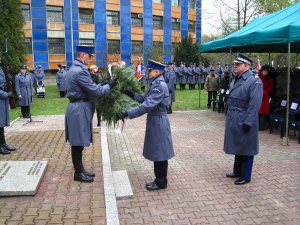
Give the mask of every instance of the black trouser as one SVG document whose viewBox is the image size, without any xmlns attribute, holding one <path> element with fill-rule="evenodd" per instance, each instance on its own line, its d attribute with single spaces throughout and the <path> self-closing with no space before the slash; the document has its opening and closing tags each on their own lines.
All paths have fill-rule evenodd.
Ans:
<svg viewBox="0 0 300 225">
<path fill-rule="evenodd" d="M 265 114 L 259 114 L 259 130 L 265 130 L 266 124 L 266 119 L 267 115 Z"/>
<path fill-rule="evenodd" d="M 100 126 L 101 117 L 101 113 L 102 113 L 100 109 L 99 111 L 96 107 L 97 122 L 97 126 Z"/>
<path fill-rule="evenodd" d="M 79 174 L 83 172 L 82 155 L 82 154 L 84 147 L 82 146 L 71 146 L 71 152 L 73 165 L 75 172 L 75 174 Z"/>
<path fill-rule="evenodd" d="M 4 127 L 0 127 L 0 147 L 4 144 L 6 143 L 4 133 Z"/>
<path fill-rule="evenodd" d="M 30 116 L 30 106 L 21 106 L 21 111 L 23 118 L 29 118 Z"/>
<path fill-rule="evenodd" d="M 65 91 L 60 91 L 60 97 L 65 97 Z"/>
<path fill-rule="evenodd" d="M 154 173 L 156 178 L 155 181 L 157 185 L 162 186 L 166 186 L 167 184 L 167 179 L 168 165 L 168 161 L 166 160 L 164 161 L 155 161 L 154 164 Z"/>
<path fill-rule="evenodd" d="M 235 155 L 234 168 L 234 173 L 239 176 L 240 176 L 240 178 L 247 180 L 251 180 L 251 176 L 252 168 L 253 164 L 254 156 L 239 155 Z"/>
<path fill-rule="evenodd" d="M 215 104 L 217 103 L 215 103 L 217 96 L 217 91 L 208 91 L 208 99 L 207 106 L 210 107 L 211 105 L 212 100 L 213 101 L 213 105 L 215 109 Z"/>
</svg>

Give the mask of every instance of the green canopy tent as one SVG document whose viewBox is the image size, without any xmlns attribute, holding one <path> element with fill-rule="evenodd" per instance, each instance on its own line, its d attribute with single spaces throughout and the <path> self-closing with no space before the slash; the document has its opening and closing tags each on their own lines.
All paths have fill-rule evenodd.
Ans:
<svg viewBox="0 0 300 225">
<path fill-rule="evenodd" d="M 287 105 L 289 105 L 290 75 L 290 53 L 300 53 L 300 1 L 286 8 L 268 15 L 255 19 L 245 27 L 222 38 L 210 42 L 204 43 L 200 45 L 200 53 L 237 52 L 267 52 L 288 53 L 288 65 L 287 88 Z M 282 143 L 288 145 L 288 125 L 289 107 L 287 107 L 286 118 L 286 133 Z"/>
</svg>

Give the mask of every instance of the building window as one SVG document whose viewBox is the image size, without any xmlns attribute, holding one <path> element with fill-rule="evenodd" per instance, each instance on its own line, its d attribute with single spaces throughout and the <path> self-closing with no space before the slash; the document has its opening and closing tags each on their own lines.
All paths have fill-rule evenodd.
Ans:
<svg viewBox="0 0 300 225">
<path fill-rule="evenodd" d="M 48 41 L 48 48 L 49 54 L 65 54 L 65 42 L 63 38 L 49 38 Z"/>
<path fill-rule="evenodd" d="M 188 31 L 191 32 L 195 32 L 195 30 L 196 26 L 195 21 L 188 21 Z"/>
<path fill-rule="evenodd" d="M 163 29 L 163 17 L 159 16 L 153 16 L 153 29 Z"/>
<path fill-rule="evenodd" d="M 63 7 L 59 6 L 48 6 L 46 7 L 47 13 L 47 22 L 63 22 Z"/>
<path fill-rule="evenodd" d="M 132 13 L 131 16 L 131 23 L 132 27 L 143 27 L 143 14 Z"/>
<path fill-rule="evenodd" d="M 195 8 L 195 0 L 188 0 L 188 8 L 193 9 Z"/>
<path fill-rule="evenodd" d="M 179 7 L 180 7 L 180 0 L 172 0 L 172 6 Z"/>
<path fill-rule="evenodd" d="M 108 50 L 108 54 L 120 54 L 120 40 L 107 40 Z"/>
<path fill-rule="evenodd" d="M 155 41 L 153 43 L 153 48 L 157 50 L 163 50 L 163 42 L 159 42 Z"/>
<path fill-rule="evenodd" d="M 172 18 L 172 30 L 180 30 L 180 19 L 174 18 Z"/>
<path fill-rule="evenodd" d="M 132 54 L 141 55 L 143 54 L 143 42 L 141 41 L 132 41 Z"/>
<path fill-rule="evenodd" d="M 94 24 L 94 13 L 92 9 L 79 9 L 79 23 L 82 24 Z"/>
<path fill-rule="evenodd" d="M 28 54 L 32 54 L 32 39 L 30 38 L 25 38 L 26 53 Z"/>
<path fill-rule="evenodd" d="M 79 43 L 80 41 L 80 45 L 93 46 L 94 46 L 94 39 L 80 39 Z"/>
<path fill-rule="evenodd" d="M 25 21 L 29 21 L 31 20 L 30 9 L 30 5 L 28 4 L 21 4 L 21 8 L 23 17 Z"/>
<path fill-rule="evenodd" d="M 157 3 L 162 4 L 163 2 L 163 0 L 152 0 L 152 3 Z"/>
<path fill-rule="evenodd" d="M 120 25 L 120 19 L 119 12 L 117 11 L 107 11 L 107 25 Z"/>
</svg>

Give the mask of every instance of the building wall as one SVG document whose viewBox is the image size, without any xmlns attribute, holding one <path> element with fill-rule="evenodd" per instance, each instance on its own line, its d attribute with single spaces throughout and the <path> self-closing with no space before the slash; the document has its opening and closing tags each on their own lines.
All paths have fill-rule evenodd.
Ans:
<svg viewBox="0 0 300 225">
<path fill-rule="evenodd" d="M 191 36 L 197 44 L 200 44 L 201 38 L 201 0 L 195 0 L 195 9 L 188 8 L 189 0 L 181 0 L 178 7 L 172 5 L 172 0 L 164 0 L 162 4 L 154 3 L 150 0 L 20 0 L 24 4 L 30 4 L 30 11 L 31 19 L 24 24 L 24 32 L 26 38 L 31 38 L 32 42 L 32 54 L 27 55 L 27 64 L 31 69 L 37 65 L 42 65 L 45 70 L 52 69 L 57 69 L 57 64 L 67 64 L 69 67 L 76 56 L 75 47 L 80 43 L 80 39 L 86 39 L 93 40 L 95 47 L 96 55 L 94 63 L 101 67 L 105 67 L 110 62 L 122 59 L 128 65 L 136 61 L 140 56 L 145 62 L 150 57 L 153 47 L 153 43 L 160 42 L 163 48 L 161 60 L 168 61 L 172 61 L 172 43 L 180 42 L 183 37 L 187 35 Z M 47 11 L 46 6 L 59 6 L 63 7 L 63 22 L 47 22 Z M 57 54 L 54 52 L 49 52 L 49 39 L 55 39 L 57 38 L 64 39 L 65 53 Z M 80 24 L 79 19 L 81 9 L 93 10 L 94 15 L 93 24 Z M 120 25 L 107 25 L 107 10 L 119 12 Z M 131 27 L 131 13 L 137 13 L 143 16 L 143 27 Z M 108 42 L 111 40 L 116 40 L 120 42 L 120 53 L 114 54 L 108 54 Z M 143 41 L 143 54 L 133 54 L 131 41 Z M 153 29 L 153 16 L 163 16 L 163 29 Z M 180 23 L 180 30 L 172 30 L 172 20 L 177 19 Z M 195 32 L 189 32 L 189 21 L 195 21 Z"/>
</svg>

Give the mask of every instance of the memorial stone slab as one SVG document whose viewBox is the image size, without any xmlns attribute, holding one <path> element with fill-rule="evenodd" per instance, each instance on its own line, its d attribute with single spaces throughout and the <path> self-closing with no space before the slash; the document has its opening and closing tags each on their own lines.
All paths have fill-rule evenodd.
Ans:
<svg viewBox="0 0 300 225">
<path fill-rule="evenodd" d="M 46 170 L 47 165 L 48 161 L 0 161 L 0 196 L 5 196 L 28 195 L 35 195 Z"/>
</svg>

